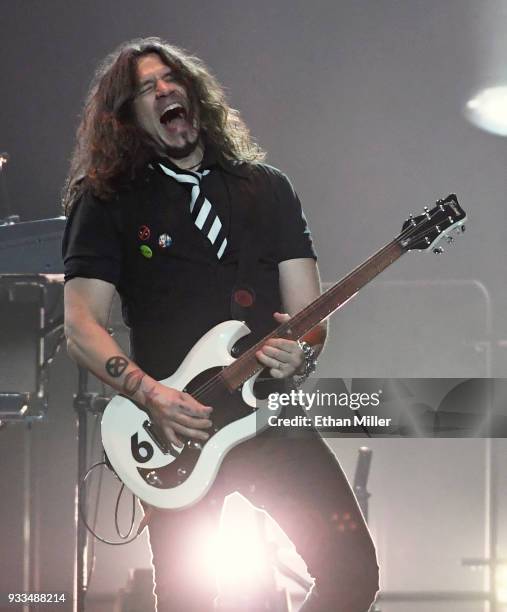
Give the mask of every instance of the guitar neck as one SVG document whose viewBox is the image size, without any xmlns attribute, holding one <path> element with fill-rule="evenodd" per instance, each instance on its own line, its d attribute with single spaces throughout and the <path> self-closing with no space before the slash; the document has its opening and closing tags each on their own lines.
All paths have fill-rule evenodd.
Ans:
<svg viewBox="0 0 507 612">
<path fill-rule="evenodd" d="M 358 291 L 406 252 L 398 237 L 376 253 L 298 313 L 287 322 L 281 325 L 248 350 L 233 363 L 222 371 L 221 375 L 226 385 L 231 391 L 236 389 L 263 368 L 256 358 L 255 353 L 271 338 L 299 339 L 351 299 Z"/>
</svg>

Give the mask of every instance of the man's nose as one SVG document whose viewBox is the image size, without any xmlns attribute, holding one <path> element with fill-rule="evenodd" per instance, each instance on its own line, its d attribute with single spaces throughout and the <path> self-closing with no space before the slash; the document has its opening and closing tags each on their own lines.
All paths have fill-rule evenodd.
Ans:
<svg viewBox="0 0 507 612">
<path fill-rule="evenodd" d="M 174 90 L 175 86 L 173 83 L 170 83 L 161 78 L 157 80 L 156 85 L 156 93 L 157 97 L 163 96 L 168 94 L 169 93 Z"/>
</svg>

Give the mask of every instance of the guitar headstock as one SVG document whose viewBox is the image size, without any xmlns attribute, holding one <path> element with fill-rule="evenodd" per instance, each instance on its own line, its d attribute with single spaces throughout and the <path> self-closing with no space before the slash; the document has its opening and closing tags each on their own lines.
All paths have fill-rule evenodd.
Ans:
<svg viewBox="0 0 507 612">
<path fill-rule="evenodd" d="M 424 213 L 415 217 L 411 216 L 403 225 L 401 234 L 398 238 L 400 245 L 406 250 L 417 250 L 424 251 L 431 250 L 439 255 L 444 250 L 440 243 L 444 242 L 451 245 L 456 235 L 461 235 L 465 230 L 466 214 L 460 206 L 455 194 L 451 194 L 444 199 L 438 201 L 432 209 L 424 208 Z"/>
</svg>

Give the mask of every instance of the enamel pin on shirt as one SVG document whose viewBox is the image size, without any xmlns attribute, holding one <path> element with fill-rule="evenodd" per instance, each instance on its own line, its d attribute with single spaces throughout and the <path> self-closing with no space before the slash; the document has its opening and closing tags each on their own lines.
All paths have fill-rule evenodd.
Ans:
<svg viewBox="0 0 507 612">
<path fill-rule="evenodd" d="M 141 253 L 145 258 L 150 259 L 152 258 L 153 254 L 152 250 L 149 246 L 142 244 L 139 249 Z"/>
<path fill-rule="evenodd" d="M 149 227 L 146 225 L 141 225 L 138 231 L 138 238 L 143 241 L 145 241 L 149 239 L 151 235 L 151 231 Z"/>
<path fill-rule="evenodd" d="M 158 240 L 158 244 L 160 248 L 165 249 L 170 247 L 173 241 L 170 235 L 166 233 L 164 233 L 159 236 Z"/>
</svg>

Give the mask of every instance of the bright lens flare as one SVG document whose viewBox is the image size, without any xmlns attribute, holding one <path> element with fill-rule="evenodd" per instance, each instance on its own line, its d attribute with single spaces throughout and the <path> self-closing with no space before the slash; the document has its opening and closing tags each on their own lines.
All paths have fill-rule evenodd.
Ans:
<svg viewBox="0 0 507 612">
<path fill-rule="evenodd" d="M 488 132 L 503 136 L 507 136 L 507 86 L 498 86 L 484 89 L 468 102 L 465 109 L 465 113 L 468 119 L 476 126 Z"/>
<path fill-rule="evenodd" d="M 243 507 L 243 512 L 227 512 L 225 518 L 218 533 L 208 534 L 206 538 L 201 540 L 205 558 L 206 566 L 215 574 L 219 590 L 232 591 L 247 591 L 254 590 L 258 584 L 260 578 L 267 570 L 269 562 L 266 556 L 266 551 L 257 529 L 251 508 Z"/>
<path fill-rule="evenodd" d="M 266 561 L 264 553 L 255 534 L 249 533 L 243 529 L 238 531 L 227 529 L 227 532 L 221 532 L 208 540 L 208 553 L 209 565 L 213 568 L 220 589 L 248 590 L 258 583 L 259 577 L 265 571 Z"/>
</svg>

